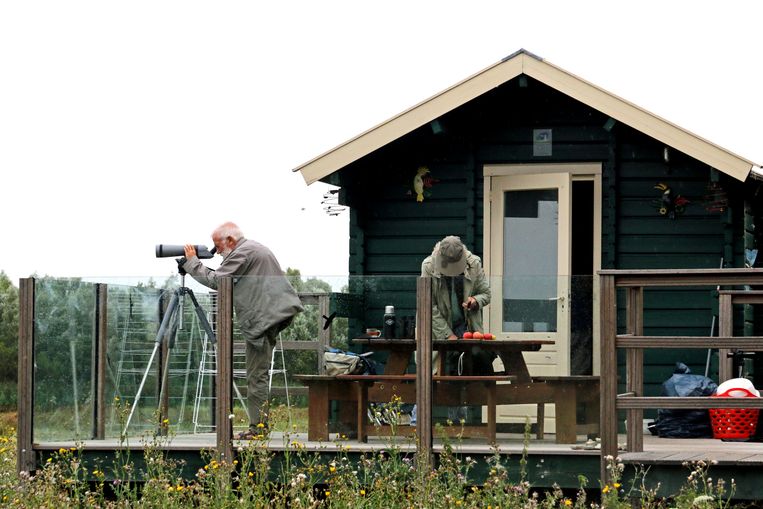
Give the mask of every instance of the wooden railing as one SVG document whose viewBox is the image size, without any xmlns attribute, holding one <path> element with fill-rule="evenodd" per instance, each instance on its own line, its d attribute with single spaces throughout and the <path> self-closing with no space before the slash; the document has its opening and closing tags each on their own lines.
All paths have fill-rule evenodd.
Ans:
<svg viewBox="0 0 763 509">
<path fill-rule="evenodd" d="M 618 456 L 618 410 L 626 410 L 627 451 L 643 452 L 643 410 L 662 408 L 685 409 L 726 408 L 763 408 L 763 399 L 683 397 L 644 397 L 643 361 L 645 349 L 674 349 L 697 348 L 705 349 L 763 351 L 763 337 L 733 337 L 731 324 L 732 296 L 736 297 L 735 302 L 749 302 L 749 292 L 720 292 L 719 320 L 720 332 L 719 337 L 661 336 L 643 336 L 643 297 L 645 288 L 704 286 L 709 287 L 726 287 L 752 285 L 763 285 L 763 269 L 687 269 L 683 270 L 600 270 L 601 322 L 601 454 L 602 460 L 601 479 L 608 479 L 606 456 Z M 617 348 L 626 350 L 626 367 L 625 394 L 617 394 Z M 617 334 L 617 288 L 625 289 L 625 334 Z M 728 369 L 726 362 L 721 358 L 722 371 Z"/>
</svg>

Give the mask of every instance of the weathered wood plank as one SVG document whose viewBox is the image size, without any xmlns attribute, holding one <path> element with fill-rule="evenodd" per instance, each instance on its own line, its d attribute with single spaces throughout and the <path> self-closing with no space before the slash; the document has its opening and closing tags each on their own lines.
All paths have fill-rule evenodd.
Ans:
<svg viewBox="0 0 763 509">
<path fill-rule="evenodd" d="M 215 410 L 216 430 L 216 449 L 218 460 L 230 463 L 233 459 L 232 439 L 233 435 L 232 420 L 228 417 L 232 414 L 233 388 L 233 364 L 233 281 L 231 277 L 220 278 L 218 284 L 217 343 L 217 366 L 216 389 L 217 406 Z"/>
<path fill-rule="evenodd" d="M 763 398 L 699 397 L 646 397 L 622 396 L 617 398 L 615 406 L 619 409 L 652 409 L 656 408 L 673 409 L 697 409 L 720 408 L 763 408 Z"/>
<path fill-rule="evenodd" d="M 108 343 L 108 289 L 106 284 L 98 283 L 95 285 L 96 301 L 94 330 L 92 384 L 94 394 L 93 403 L 93 423 L 92 436 L 96 439 L 105 439 L 106 403 L 105 392 Z"/>
<path fill-rule="evenodd" d="M 617 332 L 617 319 L 615 279 L 613 275 L 603 274 L 600 279 L 600 309 L 601 331 L 600 385 L 601 393 L 600 411 L 601 421 L 601 478 L 604 483 L 609 479 L 605 457 L 609 456 L 616 457 L 618 452 L 617 431 L 617 409 L 616 405 L 617 393 L 617 354 L 615 341 Z"/>
<path fill-rule="evenodd" d="M 617 347 L 626 349 L 641 348 L 668 349 L 701 348 L 716 348 L 721 344 L 730 348 L 754 351 L 763 351 L 763 336 L 744 337 L 711 336 L 637 336 L 617 335 Z"/>
<path fill-rule="evenodd" d="M 35 454 L 33 448 L 33 388 L 34 378 L 33 374 L 34 352 L 34 328 L 35 278 L 24 278 L 19 281 L 19 333 L 18 356 L 18 406 L 17 429 L 17 472 L 31 472 L 35 470 Z"/>
<path fill-rule="evenodd" d="M 417 433 L 419 440 L 419 468 L 424 468 L 423 472 L 428 471 L 432 464 L 432 404 L 433 400 L 432 373 L 432 325 L 431 321 L 432 305 L 432 282 L 430 277 L 420 277 L 417 282 L 417 316 L 416 333 L 417 371 L 419 375 L 416 380 L 417 422 Z"/>
<path fill-rule="evenodd" d="M 626 310 L 627 320 L 626 331 L 632 335 L 643 335 L 643 303 L 644 299 L 643 288 L 633 286 L 626 291 Z M 643 396 L 644 375 L 643 370 L 644 351 L 637 348 L 631 348 L 626 351 L 626 390 L 638 396 Z M 629 451 L 643 451 L 643 431 L 642 427 L 643 417 L 643 411 L 639 409 L 632 409 L 627 412 L 627 447 Z"/>
</svg>

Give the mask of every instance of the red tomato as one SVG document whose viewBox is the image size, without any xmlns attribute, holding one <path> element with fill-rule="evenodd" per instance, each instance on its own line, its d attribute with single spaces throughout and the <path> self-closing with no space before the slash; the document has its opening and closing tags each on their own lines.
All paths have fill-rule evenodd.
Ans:
<svg viewBox="0 0 763 509">
<path fill-rule="evenodd" d="M 471 332 L 465 332 L 463 335 L 463 339 L 472 339 L 473 335 L 473 333 Z"/>
<path fill-rule="evenodd" d="M 474 332 L 472 336 L 473 336 L 474 339 L 483 339 L 483 337 L 484 337 L 482 333 L 477 331 L 478 332 Z"/>
<path fill-rule="evenodd" d="M 487 333 L 483 333 L 483 338 L 487 340 L 491 340 L 495 339 L 495 335 L 485 332 Z"/>
</svg>

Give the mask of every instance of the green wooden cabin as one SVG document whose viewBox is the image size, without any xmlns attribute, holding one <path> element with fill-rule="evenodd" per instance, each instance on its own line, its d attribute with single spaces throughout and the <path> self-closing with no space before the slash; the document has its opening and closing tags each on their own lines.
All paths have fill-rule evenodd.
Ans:
<svg viewBox="0 0 763 509">
<path fill-rule="evenodd" d="M 350 208 L 349 275 L 415 275 L 437 241 L 447 235 L 458 235 L 481 259 L 492 284 L 493 302 L 486 311 L 488 328 L 500 337 L 547 337 L 557 340 L 554 348 L 540 352 L 533 362 L 536 374 L 598 374 L 599 316 L 596 272 L 600 269 L 704 268 L 763 266 L 763 257 L 751 258 L 763 241 L 763 198 L 761 167 L 646 111 L 522 49 L 490 67 L 441 92 L 297 168 L 308 184 L 319 180 L 339 187 L 339 203 Z M 717 320 L 717 296 L 712 289 L 677 289 L 648 292 L 645 297 L 645 335 L 709 335 Z M 384 305 L 395 304 L 399 315 L 413 314 L 416 289 L 391 281 L 364 292 L 365 312 L 355 323 L 355 330 L 380 324 Z M 658 395 L 661 383 L 671 375 L 675 361 L 687 362 L 695 373 L 703 373 L 708 357 L 706 351 L 647 351 L 645 362 L 645 394 Z M 738 311 L 738 335 L 761 334 L 763 319 L 752 306 Z M 422 200 L 417 202 L 417 173 L 423 184 Z M 717 373 L 717 355 L 713 355 L 710 373 Z"/>
</svg>

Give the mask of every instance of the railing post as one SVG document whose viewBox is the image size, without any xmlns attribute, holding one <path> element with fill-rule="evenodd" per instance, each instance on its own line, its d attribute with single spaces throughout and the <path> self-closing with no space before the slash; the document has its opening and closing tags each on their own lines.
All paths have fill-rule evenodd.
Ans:
<svg viewBox="0 0 763 509">
<path fill-rule="evenodd" d="M 17 472 L 30 472 L 35 470 L 35 455 L 33 449 L 33 373 L 34 351 L 34 322 L 35 282 L 34 278 L 24 278 L 19 280 L 19 333 L 18 356 L 18 406 L 17 429 Z"/>
<path fill-rule="evenodd" d="M 626 391 L 638 397 L 643 396 L 643 365 L 644 353 L 642 348 L 631 348 L 626 350 Z M 638 336 L 643 336 L 643 287 L 627 288 L 626 299 L 627 334 Z M 627 441 L 627 450 L 634 452 L 643 452 L 643 409 L 629 409 L 626 415 Z"/>
<path fill-rule="evenodd" d="M 321 318 L 329 316 L 330 302 L 330 296 L 327 294 L 318 296 L 318 300 L 319 334 L 319 340 L 320 346 L 317 354 L 318 370 L 318 374 L 325 374 L 325 370 L 324 353 L 330 345 L 330 341 L 332 329 L 332 325 L 330 323 L 326 328 Z"/>
<path fill-rule="evenodd" d="M 217 439 L 217 455 L 219 461 L 233 462 L 232 437 L 232 420 L 230 416 L 232 412 L 232 387 L 233 379 L 232 375 L 233 339 L 233 281 L 231 277 L 219 278 L 218 287 L 218 315 L 216 363 L 217 367 L 216 393 L 217 405 L 216 409 Z"/>
<path fill-rule="evenodd" d="M 432 356 L 432 325 L 431 321 L 432 311 L 432 280 L 428 277 L 419 277 L 417 283 L 416 355 L 417 368 L 416 385 L 417 419 L 417 432 L 419 444 L 417 459 L 419 472 L 429 472 L 432 462 Z"/>
<path fill-rule="evenodd" d="M 94 439 L 103 440 L 105 436 L 105 411 L 106 407 L 105 392 L 107 357 L 107 301 L 108 289 L 106 284 L 99 283 L 95 285 L 95 312 L 93 338 L 92 383 L 94 396 L 93 401 L 93 412 L 92 435 Z"/>
<path fill-rule="evenodd" d="M 732 295 L 725 293 L 719 293 L 719 337 L 733 337 L 733 310 Z M 733 370 L 733 359 L 729 356 L 733 350 L 725 348 L 719 348 L 719 373 L 718 382 L 721 383 L 735 377 Z"/>
<path fill-rule="evenodd" d="M 601 326 L 600 389 L 600 407 L 601 457 L 601 482 L 608 482 L 609 474 L 607 470 L 607 456 L 617 457 L 617 426 L 618 422 L 616 405 L 617 391 L 617 364 L 616 345 L 617 323 L 616 294 L 615 279 L 614 275 L 600 275 L 600 284 L 601 308 L 600 312 Z"/>
</svg>

